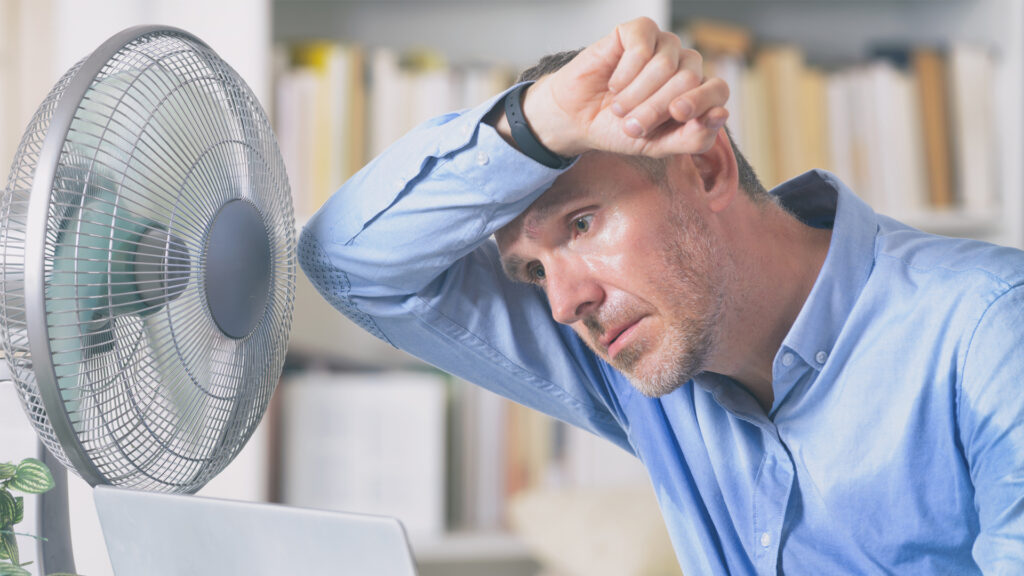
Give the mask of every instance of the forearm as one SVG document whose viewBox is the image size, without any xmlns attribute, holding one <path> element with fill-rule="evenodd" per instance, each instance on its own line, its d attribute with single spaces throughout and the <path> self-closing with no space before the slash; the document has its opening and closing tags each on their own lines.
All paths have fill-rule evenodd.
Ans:
<svg viewBox="0 0 1024 576">
<path fill-rule="evenodd" d="M 560 172 L 544 167 L 515 150 L 499 136 L 493 127 L 480 121 L 500 98 L 496 98 L 472 110 L 421 126 L 401 139 L 346 183 L 311 220 L 303 233 L 316 239 L 327 253 L 331 263 L 351 277 L 353 297 L 391 297 L 414 294 L 479 245 L 497 229 L 515 217 L 552 183 Z"/>
</svg>

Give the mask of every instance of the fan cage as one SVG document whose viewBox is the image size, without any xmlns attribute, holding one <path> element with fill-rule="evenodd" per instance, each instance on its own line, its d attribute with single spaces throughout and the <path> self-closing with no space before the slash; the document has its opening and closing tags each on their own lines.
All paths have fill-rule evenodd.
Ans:
<svg viewBox="0 0 1024 576">
<path fill-rule="evenodd" d="M 88 481 L 147 490 L 193 493 L 227 465 L 248 441 L 264 413 L 281 371 L 291 322 L 296 270 L 294 220 L 285 169 L 265 112 L 241 78 L 206 45 L 179 29 L 148 29 L 122 33 L 129 38 L 104 55 L 103 47 L 65 73 L 38 109 L 21 141 L 1 205 L 0 338 L 26 412 L 45 445 L 57 459 Z M 226 336 L 216 326 L 205 299 L 205 239 L 219 207 L 235 199 L 250 202 L 263 218 L 271 248 L 271 287 L 264 314 L 250 334 L 238 339 Z M 73 113 L 54 173 L 44 174 L 47 135 L 58 127 L 75 83 L 89 82 Z M 49 181 L 45 221 L 32 221 L 33 189 L 43 177 Z M 159 264 L 140 265 L 137 252 L 145 236 L 161 239 Z M 41 234 L 42 270 L 32 270 L 32 234 Z M 94 78 L 80 78 L 85 63 L 104 61 Z M 45 313 L 45 335 L 35 328 L 33 313 Z M 41 337 L 51 354 L 33 358 Z M 32 274 L 42 274 L 42 291 L 33 291 Z"/>
</svg>

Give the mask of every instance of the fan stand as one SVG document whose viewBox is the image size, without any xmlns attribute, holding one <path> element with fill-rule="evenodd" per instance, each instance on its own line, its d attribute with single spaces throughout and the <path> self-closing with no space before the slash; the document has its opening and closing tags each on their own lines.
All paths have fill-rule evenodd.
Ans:
<svg viewBox="0 0 1024 576">
<path fill-rule="evenodd" d="M 55 572 L 76 573 L 71 540 L 68 485 L 68 475 L 64 466 L 50 454 L 42 442 L 38 442 L 38 457 L 50 469 L 55 485 L 52 489 L 40 495 L 38 501 L 37 531 L 40 538 L 37 542 L 37 563 L 39 567 L 39 574 L 43 575 Z"/>
</svg>

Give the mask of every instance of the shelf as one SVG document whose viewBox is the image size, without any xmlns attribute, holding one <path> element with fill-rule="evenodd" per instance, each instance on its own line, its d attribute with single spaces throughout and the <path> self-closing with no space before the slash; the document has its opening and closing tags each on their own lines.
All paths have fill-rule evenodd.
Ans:
<svg viewBox="0 0 1024 576">
<path fill-rule="evenodd" d="M 412 548 L 417 561 L 423 563 L 445 563 L 487 560 L 512 561 L 527 560 L 531 558 L 529 551 L 519 538 L 513 534 L 505 532 L 455 532 L 436 538 L 412 538 Z"/>
<path fill-rule="evenodd" d="M 905 215 L 897 219 L 911 226 L 930 233 L 947 236 L 969 238 L 987 238 L 998 237 L 1002 231 L 1002 223 L 1000 217 L 994 214 L 988 215 L 976 215 L 953 211 L 939 212 L 925 212 Z"/>
<path fill-rule="evenodd" d="M 275 41 L 315 38 L 341 39 L 370 47 L 387 46 L 401 50 L 428 47 L 437 50 L 454 63 L 484 62 L 523 67 L 530 65 L 545 54 L 586 45 L 607 34 L 620 22 L 645 14 L 664 25 L 668 24 L 668 4 L 663 0 L 565 0 L 516 2 L 507 0 L 470 1 L 462 0 L 389 1 L 344 0 L 275 0 L 273 4 L 272 35 Z"/>
</svg>

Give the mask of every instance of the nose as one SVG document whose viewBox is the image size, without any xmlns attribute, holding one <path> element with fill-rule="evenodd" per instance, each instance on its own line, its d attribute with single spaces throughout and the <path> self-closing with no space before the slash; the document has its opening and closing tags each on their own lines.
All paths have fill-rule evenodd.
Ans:
<svg viewBox="0 0 1024 576">
<path fill-rule="evenodd" d="M 546 278 L 546 291 L 553 317 L 556 321 L 567 325 L 572 324 L 596 310 L 603 300 L 604 291 L 592 272 L 585 264 L 566 259 L 545 266 Z"/>
</svg>

